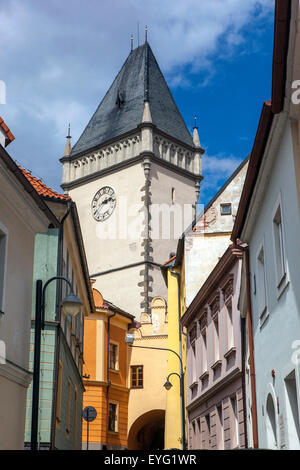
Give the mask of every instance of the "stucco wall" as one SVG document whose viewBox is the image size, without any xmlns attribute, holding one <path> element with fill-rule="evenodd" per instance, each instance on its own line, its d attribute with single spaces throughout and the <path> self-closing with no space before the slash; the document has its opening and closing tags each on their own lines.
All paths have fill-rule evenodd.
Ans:
<svg viewBox="0 0 300 470">
<path fill-rule="evenodd" d="M 300 391 L 299 364 L 294 364 L 292 360 L 293 349 L 292 342 L 300 339 L 300 292 L 299 288 L 300 266 L 299 238 L 300 232 L 300 226 L 297 195 L 290 129 L 287 123 L 271 170 L 268 175 L 268 183 L 264 187 L 264 191 L 260 191 L 259 202 L 260 209 L 256 214 L 255 222 L 252 226 L 253 230 L 249 240 L 250 248 L 251 294 L 252 305 L 256 377 L 259 443 L 259 447 L 270 447 L 270 443 L 267 438 L 266 423 L 266 402 L 269 392 L 273 398 L 276 414 L 277 448 L 290 448 L 290 444 L 293 440 L 292 448 L 300 448 L 300 442 L 298 436 L 298 446 L 291 434 L 291 423 L 287 413 L 288 401 L 284 380 L 291 371 L 295 370 L 298 393 L 298 411 L 300 405 L 299 401 Z M 273 238 L 273 218 L 272 213 L 279 196 L 281 197 L 281 204 L 287 271 L 287 284 L 285 290 L 278 296 Z M 257 273 L 257 253 L 263 241 L 266 272 L 266 292 L 268 317 L 264 324 L 260 322 L 253 275 Z M 275 373 L 275 378 L 271 373 L 273 369 Z"/>
<path fill-rule="evenodd" d="M 195 229 L 185 236 L 185 261 L 186 283 L 186 304 L 189 306 L 194 297 L 209 275 L 231 242 L 230 237 L 234 222 L 239 202 L 248 165 L 248 160 L 246 160 L 239 170 L 223 190 L 221 189 L 219 194 L 206 210 L 204 216 L 198 220 Z M 221 215 L 220 206 L 225 203 L 231 203 L 231 215 Z"/>
<path fill-rule="evenodd" d="M 24 439 L 26 394 L 31 377 L 27 372 L 29 360 L 30 324 L 31 309 L 34 243 L 36 233 L 46 231 L 49 223 L 30 196 L 7 168 L 0 159 L 0 229 L 6 238 L 6 248 L 1 267 L 4 267 L 4 297 L 0 309 L 5 313 L 0 315 L 0 341 L 4 341 L 6 348 L 6 364 L 0 364 L 0 449 L 24 449 Z"/>
</svg>

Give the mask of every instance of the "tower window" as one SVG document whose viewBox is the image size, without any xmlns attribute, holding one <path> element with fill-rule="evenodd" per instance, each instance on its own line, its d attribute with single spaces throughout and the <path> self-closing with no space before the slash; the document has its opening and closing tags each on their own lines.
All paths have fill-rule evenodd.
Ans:
<svg viewBox="0 0 300 470">
<path fill-rule="evenodd" d="M 231 203 L 223 203 L 225 204 L 220 204 L 220 211 L 221 215 L 231 215 L 232 212 Z"/>
<path fill-rule="evenodd" d="M 175 188 L 172 188 L 171 193 L 171 200 L 172 204 L 175 204 Z"/>
</svg>

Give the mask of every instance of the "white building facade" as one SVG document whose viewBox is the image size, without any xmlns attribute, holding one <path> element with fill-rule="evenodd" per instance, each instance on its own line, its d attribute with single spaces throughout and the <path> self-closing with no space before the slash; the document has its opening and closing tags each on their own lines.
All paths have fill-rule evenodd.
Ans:
<svg viewBox="0 0 300 470">
<path fill-rule="evenodd" d="M 249 446 L 272 449 L 300 449 L 300 256 L 299 246 L 300 232 L 300 224 L 295 165 L 299 158 L 292 131 L 295 114 L 299 112 L 291 102 L 291 83 L 299 65 L 299 54 L 297 57 L 295 45 L 299 40 L 299 30 L 297 24 L 299 0 L 291 2 L 291 18 L 281 10 L 281 20 L 285 18 L 286 30 L 289 46 L 286 50 L 282 67 L 277 65 L 273 66 L 273 82 L 272 101 L 264 104 L 262 113 L 251 157 L 232 239 L 240 239 L 248 245 L 248 253 L 245 257 L 240 303 L 240 309 L 243 315 L 248 318 L 246 336 L 247 343 L 246 364 L 246 383 L 248 438 Z M 277 87 L 282 77 L 286 77 L 284 94 L 281 98 L 282 106 L 278 106 L 281 91 Z M 278 57 L 279 48 L 285 46 L 281 35 L 280 45 L 275 34 L 274 57 Z M 275 23 L 279 20 L 279 8 L 283 6 L 277 2 L 276 8 Z"/>
</svg>

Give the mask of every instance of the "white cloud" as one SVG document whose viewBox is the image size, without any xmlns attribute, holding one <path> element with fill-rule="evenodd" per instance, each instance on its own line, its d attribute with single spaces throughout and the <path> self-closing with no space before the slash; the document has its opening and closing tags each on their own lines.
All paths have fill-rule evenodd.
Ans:
<svg viewBox="0 0 300 470">
<path fill-rule="evenodd" d="M 229 57 L 238 46 L 243 48 L 244 29 L 256 24 L 257 16 L 272 20 L 274 4 L 273 0 L 149 0 L 113 0 L 109 1 L 89 0 L 84 3 L 80 0 L 69 0 L 65 3 L 58 0 L 27 0 L 23 2 L 16 0 L 9 0 L 0 3 L 0 31 L 4 40 L 0 52 L 1 67 L 0 78 L 5 81 L 7 88 L 7 105 L 0 105 L 0 115 L 7 117 L 9 127 L 27 141 L 16 139 L 11 148 L 19 158 L 25 152 L 31 155 L 32 169 L 41 173 L 41 166 L 48 168 L 63 150 L 64 144 L 63 138 L 70 120 L 72 126 L 73 144 L 82 131 L 125 59 L 130 49 L 130 34 L 134 33 L 136 47 L 137 43 L 137 22 L 140 22 L 140 43 L 144 42 L 144 24 L 149 26 L 149 40 L 160 65 L 170 79 L 171 85 L 188 87 L 190 83 L 189 77 L 183 72 L 183 67 L 189 66 L 190 73 L 206 72 L 205 78 L 199 80 L 199 86 L 205 86 L 215 72 L 212 57 L 217 53 Z M 49 144 L 41 156 L 40 140 L 33 137 L 33 128 L 37 134 L 39 128 L 44 140 Z M 57 187 L 60 181 L 60 173 L 50 181 Z M 50 156 L 50 149 L 56 153 Z"/>
</svg>

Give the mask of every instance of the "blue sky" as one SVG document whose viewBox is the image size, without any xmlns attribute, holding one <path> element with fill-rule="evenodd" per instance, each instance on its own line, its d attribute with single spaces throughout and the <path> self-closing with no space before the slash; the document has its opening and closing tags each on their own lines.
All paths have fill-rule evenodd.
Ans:
<svg viewBox="0 0 300 470">
<path fill-rule="evenodd" d="M 148 24 L 150 44 L 188 127 L 192 131 L 194 114 L 197 113 L 200 141 L 206 152 L 203 158 L 203 179 L 200 202 L 206 204 L 252 148 L 263 101 L 270 98 L 271 92 L 274 4 L 273 0 L 151 0 L 90 0 L 83 2 L 76 0 L 42 2 L 38 0 L 9 0 L 0 4 L 0 27 L 4 41 L 0 54 L 1 67 L 0 80 L 5 80 L 7 92 L 6 104 L 0 104 L 0 113 L 17 139 L 7 148 L 11 156 L 54 189 L 60 190 L 61 166 L 59 159 L 63 153 L 68 122 L 71 122 L 72 143 L 75 143 L 128 55 L 130 48 L 130 34 L 134 34 L 137 47 L 137 22 L 140 22 L 140 43 L 144 37 L 144 25 Z"/>
</svg>

